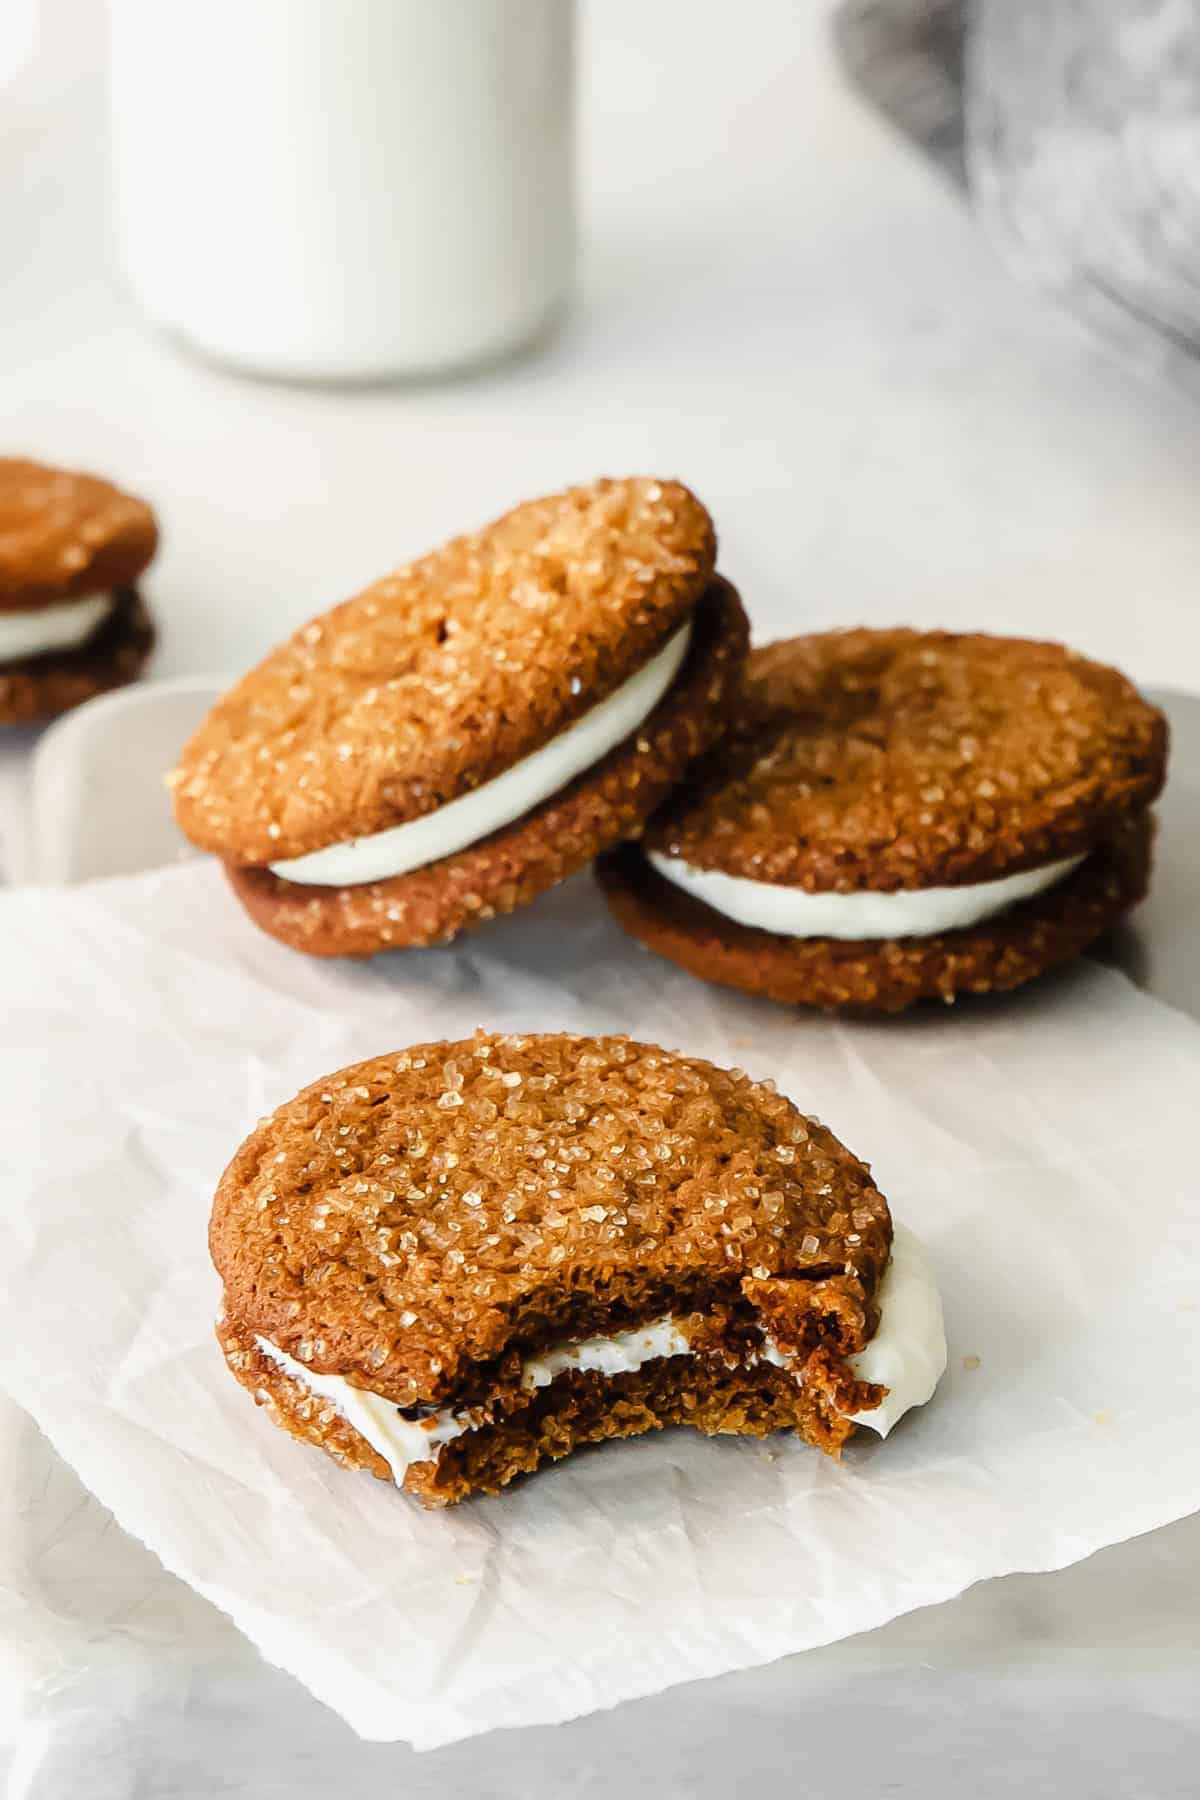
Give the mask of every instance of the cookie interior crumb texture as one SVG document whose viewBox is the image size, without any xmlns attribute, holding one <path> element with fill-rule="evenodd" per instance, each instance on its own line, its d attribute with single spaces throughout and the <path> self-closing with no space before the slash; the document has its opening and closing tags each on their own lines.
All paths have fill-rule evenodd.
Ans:
<svg viewBox="0 0 1200 1800">
<path fill-rule="evenodd" d="M 766 1082 L 622 1038 L 479 1035 L 472 1041 L 426 1045 L 357 1065 L 312 1086 L 258 1127 L 228 1166 L 215 1198 L 209 1243 L 225 1290 L 218 1336 L 232 1371 L 285 1429 L 438 1505 L 489 1490 L 581 1444 L 672 1423 L 754 1434 L 784 1428 L 833 1453 L 887 1393 L 854 1366 L 877 1332 L 880 1292 L 892 1245 L 891 1216 L 865 1165 Z"/>
<path fill-rule="evenodd" d="M 896 1011 L 919 999 L 1013 987 L 1080 952 L 1146 892 L 1152 835 L 1148 810 L 1166 777 L 1166 721 L 1120 674 L 1056 645 L 974 635 L 861 630 L 823 634 L 765 646 L 751 653 L 729 733 L 653 818 L 643 839 L 648 855 L 623 851 L 608 858 L 598 874 L 617 919 L 643 942 L 698 974 L 790 1003 Z M 856 915 L 876 921 L 875 934 L 855 937 Z M 806 917 L 829 922 L 809 934 Z M 894 931 L 877 934 L 891 911 Z"/>
</svg>

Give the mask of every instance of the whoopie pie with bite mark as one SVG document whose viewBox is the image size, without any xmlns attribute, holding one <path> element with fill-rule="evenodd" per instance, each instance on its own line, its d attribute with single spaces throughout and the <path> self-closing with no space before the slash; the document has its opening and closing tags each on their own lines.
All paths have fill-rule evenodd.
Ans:
<svg viewBox="0 0 1200 1800">
<path fill-rule="evenodd" d="M 215 1195 L 209 1243 L 225 1291 L 217 1335 L 232 1372 L 280 1426 L 348 1466 L 393 1481 L 431 1507 L 490 1491 L 581 1445 L 676 1424 L 754 1436 L 782 1429 L 835 1454 L 861 1422 L 881 1432 L 932 1394 L 947 1356 L 937 1289 L 918 1245 L 898 1232 L 865 1164 L 767 1082 L 622 1037 L 478 1035 L 472 1040 L 426 1044 L 361 1063 L 313 1084 L 257 1127 L 232 1160 Z"/>
</svg>

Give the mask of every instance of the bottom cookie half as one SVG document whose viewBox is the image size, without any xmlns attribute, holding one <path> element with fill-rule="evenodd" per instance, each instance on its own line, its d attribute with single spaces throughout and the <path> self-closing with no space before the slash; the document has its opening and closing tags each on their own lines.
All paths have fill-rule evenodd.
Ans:
<svg viewBox="0 0 1200 1800">
<path fill-rule="evenodd" d="M 501 1412 L 480 1411 L 480 1424 L 436 1448 L 433 1457 L 409 1465 L 401 1485 L 429 1508 L 451 1505 L 474 1493 L 496 1493 L 515 1478 L 584 1446 L 675 1425 L 688 1425 L 708 1435 L 733 1434 L 760 1437 L 786 1428 L 826 1453 L 835 1455 L 856 1427 L 847 1413 L 876 1405 L 885 1390 L 854 1380 L 837 1358 L 820 1354 L 807 1360 L 802 1384 L 793 1371 L 766 1361 L 731 1366 L 716 1357 L 670 1355 L 616 1376 L 593 1371 L 569 1371 L 541 1389 L 509 1395 Z M 217 1337 L 234 1374 L 285 1431 L 327 1452 L 345 1468 L 368 1470 L 381 1479 L 394 1479 L 391 1467 L 329 1400 L 323 1399 L 261 1352 L 253 1339 L 226 1320 L 218 1326 Z"/>
<path fill-rule="evenodd" d="M 139 594 L 131 588 L 118 592 L 111 612 L 93 636 L 76 648 L 0 664 L 0 725 L 25 725 L 53 718 L 98 695 L 133 681 L 141 672 L 154 646 L 155 634 L 151 618 Z"/>
<path fill-rule="evenodd" d="M 745 653 L 747 626 L 738 595 L 727 583 L 714 581 L 697 610 L 691 650 L 676 682 L 643 725 L 590 770 L 518 820 L 468 848 L 402 876 L 347 887 L 305 886 L 279 877 L 266 867 L 227 867 L 233 889 L 257 925 L 291 946 L 317 956 L 367 957 L 390 949 L 447 942 L 460 932 L 517 909 L 587 865 L 603 849 L 636 833 L 690 766 L 719 734 L 731 689 Z"/>
<path fill-rule="evenodd" d="M 491 837 L 412 873 L 355 887 L 305 887 L 262 868 L 227 868 L 230 884 L 257 926 L 310 956 L 371 956 L 385 950 L 449 941 L 460 932 L 520 907 L 586 866 L 603 849 L 637 832 L 691 763 L 716 739 L 745 650 L 747 625 L 738 595 L 725 581 L 714 581 L 695 613 L 693 645 L 677 681 L 639 730 L 561 792 Z"/>
<path fill-rule="evenodd" d="M 738 924 L 659 877 L 636 845 L 624 845 L 598 862 L 597 875 L 612 913 L 630 935 L 695 976 L 788 1004 L 840 1010 L 895 1013 L 927 998 L 950 1002 L 960 995 L 1013 989 L 1074 958 L 1146 895 L 1155 822 L 1148 812 L 1122 822 L 1061 884 L 973 927 L 932 936 L 856 942 L 821 938 L 790 938 Z"/>
</svg>

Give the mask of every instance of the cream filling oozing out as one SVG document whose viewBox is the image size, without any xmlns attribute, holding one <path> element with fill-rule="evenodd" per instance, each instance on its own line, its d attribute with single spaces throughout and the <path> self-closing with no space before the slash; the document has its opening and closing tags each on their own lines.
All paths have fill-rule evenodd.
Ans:
<svg viewBox="0 0 1200 1800">
<path fill-rule="evenodd" d="M 879 1289 L 880 1325 L 866 1349 L 848 1360 L 860 1380 L 886 1385 L 889 1391 L 879 1407 L 849 1417 L 885 1437 L 903 1413 L 929 1400 L 946 1365 L 947 1353 L 941 1303 L 934 1276 L 918 1239 L 900 1226 L 894 1232 L 891 1258 Z M 388 1465 L 398 1486 L 412 1464 L 435 1460 L 441 1446 L 475 1428 L 469 1414 L 456 1415 L 447 1407 L 417 1419 L 406 1419 L 392 1401 L 353 1386 L 341 1377 L 315 1373 L 261 1336 L 256 1346 L 288 1375 L 331 1403 Z M 640 1328 L 553 1347 L 525 1359 L 521 1379 L 524 1388 L 543 1388 L 569 1370 L 597 1370 L 608 1376 L 634 1371 L 648 1362 L 692 1353 L 688 1339 L 669 1315 Z M 779 1366 L 788 1367 L 788 1358 L 766 1337 L 761 1356 Z"/>
<path fill-rule="evenodd" d="M 662 852 L 647 851 L 649 862 L 663 877 L 714 910 L 742 925 L 793 938 L 826 938 L 851 941 L 929 936 L 973 926 L 1063 881 L 1084 859 L 1081 855 L 988 882 L 956 887 L 937 887 L 889 892 L 812 892 L 697 868 Z"/>
<path fill-rule="evenodd" d="M 464 849 L 523 816 L 595 764 L 641 725 L 660 701 L 681 667 L 692 635 L 690 620 L 640 669 L 618 689 L 541 748 L 485 784 L 423 816 L 391 828 L 270 865 L 275 874 L 300 884 L 347 886 L 397 877 Z"/>
<path fill-rule="evenodd" d="M 91 637 L 114 607 L 115 595 L 106 592 L 34 609 L 0 614 L 0 664 L 78 647 Z"/>
</svg>

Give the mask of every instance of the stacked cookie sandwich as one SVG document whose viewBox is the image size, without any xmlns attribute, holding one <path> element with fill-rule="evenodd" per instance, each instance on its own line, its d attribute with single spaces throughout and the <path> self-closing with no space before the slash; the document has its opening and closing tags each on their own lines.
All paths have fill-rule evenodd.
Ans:
<svg viewBox="0 0 1200 1800">
<path fill-rule="evenodd" d="M 602 481 L 527 503 L 475 534 L 454 540 L 301 628 L 228 693 L 186 747 L 172 779 L 178 823 L 194 842 L 224 859 L 235 893 L 262 929 L 316 956 L 369 956 L 381 950 L 434 943 L 523 905 L 621 839 L 634 836 L 721 730 L 747 646 L 747 625 L 737 593 L 715 573 L 715 536 L 709 514 L 687 489 L 672 481 Z"/>
<path fill-rule="evenodd" d="M 227 1168 L 214 1201 L 209 1242 L 225 1293 L 217 1334 L 231 1371 L 284 1430 L 439 1507 L 487 1491 L 583 1445 L 672 1425 L 755 1436 L 782 1429 L 835 1454 L 860 1423 L 881 1432 L 931 1395 L 947 1361 L 939 1298 L 919 1246 L 894 1232 L 889 1211 L 866 1166 L 769 1084 L 625 1038 L 479 1035 L 464 1042 L 425 1044 L 365 1062 L 315 1083 L 257 1127 Z"/>
<path fill-rule="evenodd" d="M 155 553 L 159 536 L 154 516 L 148 506 L 103 480 L 21 459 L 0 458 L 0 725 L 25 724 L 51 718 L 100 693 L 129 682 L 140 673 L 154 644 L 153 626 L 135 585 Z"/>
<path fill-rule="evenodd" d="M 728 736 L 667 802 L 640 846 L 626 846 L 603 861 L 598 873 L 615 918 L 642 942 L 699 976 L 791 1004 L 892 1012 L 919 1000 L 1013 988 L 1076 956 L 1143 897 L 1149 878 L 1153 802 L 1165 780 L 1166 721 L 1120 674 L 1055 645 L 979 635 L 861 630 L 793 639 L 753 651 Z"/>
</svg>

